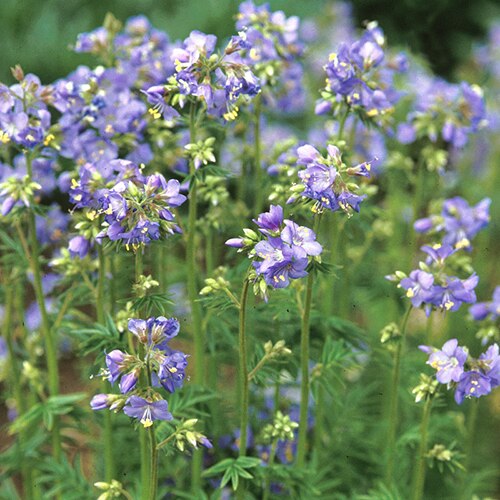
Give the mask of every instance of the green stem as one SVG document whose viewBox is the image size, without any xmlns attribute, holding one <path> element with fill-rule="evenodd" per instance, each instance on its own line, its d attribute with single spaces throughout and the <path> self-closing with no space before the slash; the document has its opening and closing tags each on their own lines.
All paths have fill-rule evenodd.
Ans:
<svg viewBox="0 0 500 500">
<path fill-rule="evenodd" d="M 461 480 L 457 487 L 459 491 L 457 494 L 457 498 L 461 498 L 463 500 L 470 498 L 470 491 L 467 487 L 469 477 L 470 479 L 472 461 L 474 456 L 475 433 L 479 407 L 480 399 L 472 398 L 469 401 L 469 410 L 466 419 L 466 437 L 464 465 L 464 472 Z"/>
<path fill-rule="evenodd" d="M 420 216 L 424 203 L 424 197 L 426 181 L 426 167 L 424 162 L 422 159 L 417 162 L 417 173 L 415 187 L 413 209 L 413 218 L 412 223 L 409 228 L 410 234 L 409 240 L 410 244 L 408 255 L 409 260 L 408 267 L 411 267 L 415 253 L 416 254 L 419 235 L 413 228 L 413 224 Z"/>
<path fill-rule="evenodd" d="M 197 211 L 197 185 L 195 180 L 192 185 L 189 194 L 188 221 L 186 251 L 187 277 L 187 291 L 191 309 L 192 325 L 192 330 L 194 342 L 194 371 L 193 380 L 195 383 L 203 386 L 205 381 L 205 366 L 204 353 L 205 351 L 201 312 L 198 301 L 198 294 L 197 277 L 199 272 L 199 268 L 196 257 L 196 233 Z M 193 493 L 197 492 L 201 486 L 202 453 L 200 450 L 196 450 L 193 455 L 191 484 Z M 192 102 L 190 112 L 189 126 L 190 138 L 190 143 L 196 143 L 196 105 Z M 190 161 L 190 175 L 194 175 L 196 168 L 193 161 Z"/>
<path fill-rule="evenodd" d="M 56 339 L 52 330 L 46 307 L 42 284 L 40 260 L 40 250 L 37 238 L 36 230 L 35 214 L 31 206 L 28 212 L 28 224 L 31 252 L 27 257 L 33 274 L 33 285 L 37 303 L 41 314 L 41 324 L 45 345 L 47 364 L 49 392 L 51 397 L 59 395 L 59 379 L 57 353 Z M 61 458 L 61 442 L 59 418 L 54 416 L 52 431 L 52 453 L 55 460 L 59 462 Z M 32 180 L 32 165 L 30 156 L 26 155 L 27 170 L 30 181 Z M 29 200 L 33 204 L 33 200 Z"/>
<path fill-rule="evenodd" d="M 149 433 L 150 453 L 150 481 L 149 500 L 156 500 L 157 493 L 158 475 L 158 452 L 156 444 L 156 439 L 155 432 L 153 426 L 148 429 Z"/>
<path fill-rule="evenodd" d="M 339 121 L 339 129 L 337 135 L 337 142 L 341 141 L 342 140 L 345 127 L 345 124 L 348 116 L 350 112 L 350 106 L 347 106 L 345 112 L 341 117 Z"/>
<path fill-rule="evenodd" d="M 427 318 L 426 325 L 426 345 L 430 346 L 433 342 L 433 337 L 432 320 L 433 316 L 432 311 Z"/>
<path fill-rule="evenodd" d="M 270 498 L 271 490 L 270 492 L 271 480 L 271 469 L 274 464 L 277 448 L 278 440 L 274 439 L 271 446 L 270 454 L 268 464 L 263 497 L 262 496 L 263 500 L 267 500 Z"/>
<path fill-rule="evenodd" d="M 301 381 L 301 393 L 298 434 L 297 457 L 297 465 L 302 468 L 305 464 L 305 459 L 307 448 L 307 433 L 309 394 L 309 367 L 310 321 L 310 316 L 312 304 L 312 293 L 314 278 L 314 274 L 310 271 L 307 280 L 305 299 L 302 311 L 301 326 L 301 344 L 300 359 Z M 315 219 L 313 228 L 317 238 L 320 219 L 319 214 Z"/>
<path fill-rule="evenodd" d="M 249 406 L 249 381 L 247 359 L 246 324 L 246 311 L 249 285 L 249 281 L 246 277 L 242 289 L 240 302 L 239 321 L 239 388 L 241 405 L 240 424 L 240 437 L 239 456 L 245 456 L 247 447 L 248 408 Z"/>
<path fill-rule="evenodd" d="M 298 437 L 297 458 L 297 465 L 302 468 L 305 463 L 305 458 L 307 446 L 307 430 L 309 395 L 309 346 L 310 326 L 309 321 L 312 301 L 313 275 L 311 272 L 307 279 L 307 285 L 301 327 L 301 352 L 300 356 L 301 374 L 301 392 L 300 411 Z"/>
<path fill-rule="evenodd" d="M 23 415 L 26 410 L 25 400 L 23 396 L 23 391 L 21 381 L 21 372 L 15 350 L 14 333 L 14 327 L 12 319 L 12 315 L 14 304 L 13 287 L 7 283 L 5 287 L 5 304 L 3 324 L 4 328 L 4 337 L 6 340 L 9 358 L 9 366 L 10 382 L 12 385 L 14 398 L 16 403 L 16 408 L 19 415 Z M 21 468 L 21 472 L 23 488 L 23 493 L 28 500 L 33 497 L 33 489 L 31 469 L 22 459 Z M 24 452 L 26 437 L 25 431 L 21 430 L 18 435 L 17 445 L 23 454 Z"/>
<path fill-rule="evenodd" d="M 426 470 L 426 458 L 428 431 L 432 402 L 432 398 L 428 398 L 425 403 L 420 429 L 420 441 L 419 450 L 417 458 L 418 462 L 415 471 L 413 485 L 413 493 L 412 500 L 422 500 L 423 496 Z"/>
<path fill-rule="evenodd" d="M 215 266 L 214 264 L 213 231 L 209 229 L 206 234 L 205 245 L 205 267 L 207 276 L 211 276 L 213 272 Z"/>
<path fill-rule="evenodd" d="M 316 401 L 315 404 L 316 411 L 314 433 L 314 447 L 316 464 L 320 464 L 320 453 L 323 448 L 322 444 L 323 436 L 323 424 L 325 412 L 325 392 L 323 387 L 319 381 L 317 383 Z"/>
<path fill-rule="evenodd" d="M 260 213 L 263 205 L 264 194 L 263 177 L 263 171 L 261 161 L 261 117 L 262 113 L 261 104 L 261 98 L 260 94 L 254 99 L 255 110 L 254 125 L 254 165 L 253 163 L 254 171 L 254 214 Z"/>
<path fill-rule="evenodd" d="M 250 283 L 246 276 L 241 293 L 239 315 L 239 370 L 238 399 L 241 410 L 240 417 L 240 428 L 239 451 L 239 457 L 246 456 L 247 446 L 247 431 L 249 415 L 249 383 L 247 359 L 246 322 L 246 312 L 248 295 L 248 291 Z M 243 500 L 245 493 L 245 489 L 242 481 L 240 481 L 237 491 L 237 496 L 238 500 Z"/>
<path fill-rule="evenodd" d="M 108 483 L 114 478 L 114 461 L 113 452 L 114 448 L 113 443 L 112 416 L 111 412 L 104 412 L 103 446 L 105 470 L 105 478 Z M 96 299 L 96 305 L 97 319 L 100 325 L 105 325 L 105 290 L 106 268 L 106 261 L 103 249 L 101 245 L 97 245 L 97 250 L 99 267 Z M 103 379 L 101 387 L 104 393 L 107 389 L 106 382 Z"/>
<path fill-rule="evenodd" d="M 395 451 L 395 442 L 398 423 L 398 396 L 400 376 L 401 355 L 405 340 L 408 320 L 413 307 L 410 305 L 407 310 L 403 319 L 401 329 L 401 337 L 397 345 L 394 357 L 394 361 L 391 387 L 390 400 L 389 427 L 387 441 L 386 479 L 386 484 L 389 485 L 392 481 L 394 465 Z"/>
<path fill-rule="evenodd" d="M 139 432 L 141 464 L 141 498 L 144 500 L 149 500 L 149 488 L 148 486 L 150 478 L 150 455 L 149 451 L 147 430 L 144 428 L 140 428 Z M 143 248 L 139 247 L 136 251 L 135 256 L 135 282 L 137 283 L 143 273 Z M 129 332 L 129 345 L 133 345 L 132 336 Z M 137 315 L 141 316 L 141 311 L 137 311 Z M 139 352 L 142 346 L 139 343 Z"/>
</svg>

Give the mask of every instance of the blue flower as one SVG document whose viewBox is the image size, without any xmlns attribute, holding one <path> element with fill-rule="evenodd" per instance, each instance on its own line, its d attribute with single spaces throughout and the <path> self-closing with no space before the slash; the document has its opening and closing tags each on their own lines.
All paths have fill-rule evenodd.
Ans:
<svg viewBox="0 0 500 500">
<path fill-rule="evenodd" d="M 478 371 L 470 371 L 463 373 L 458 383 L 455 393 L 455 400 L 457 404 L 461 404 L 465 398 L 475 397 L 477 398 L 490 393 L 492 388 L 490 379 Z"/>
<path fill-rule="evenodd" d="M 131 396 L 127 401 L 123 410 L 125 414 L 131 417 L 139 419 L 141 424 L 146 428 L 152 426 L 155 420 L 172 420 L 173 418 L 172 414 L 168 411 L 168 404 L 166 400 L 153 401 L 137 396 Z"/>
<path fill-rule="evenodd" d="M 459 382 L 460 379 L 464 371 L 464 365 L 467 359 L 468 353 L 463 348 L 458 346 L 458 339 L 451 339 L 444 344 L 441 350 L 437 350 L 426 346 L 420 346 L 421 350 L 430 354 L 427 364 L 437 370 L 436 379 L 443 384 L 447 384 L 452 381 Z"/>
<path fill-rule="evenodd" d="M 492 320 L 496 320 L 500 315 L 500 286 L 497 286 L 494 291 L 493 296 L 491 301 L 487 302 L 482 302 L 474 304 L 470 307 L 469 311 L 474 319 L 479 321 L 488 318 Z"/>
</svg>

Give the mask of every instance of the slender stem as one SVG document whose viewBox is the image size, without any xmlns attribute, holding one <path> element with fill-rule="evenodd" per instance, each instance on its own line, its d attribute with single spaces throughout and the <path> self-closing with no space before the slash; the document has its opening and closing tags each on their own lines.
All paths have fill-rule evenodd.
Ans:
<svg viewBox="0 0 500 500">
<path fill-rule="evenodd" d="M 403 318 L 401 329 L 401 337 L 395 351 L 390 398 L 389 428 L 388 432 L 387 443 L 386 479 L 388 486 L 392 481 L 394 465 L 395 451 L 395 442 L 398 423 L 398 396 L 400 375 L 401 355 L 405 340 L 407 325 L 410 314 L 412 310 L 412 306 L 410 304 Z"/>
<path fill-rule="evenodd" d="M 194 342 L 195 346 L 194 373 L 194 379 L 195 383 L 202 384 L 204 379 L 204 339 L 201 322 L 201 314 L 198 302 L 198 291 L 196 278 L 198 273 L 198 267 L 196 257 L 196 233 L 197 211 L 197 185 L 195 181 L 191 188 L 189 195 L 188 225 L 187 232 L 187 285 L 189 298 L 192 312 L 192 321 Z M 190 143 L 196 142 L 195 105 L 192 103 L 190 115 Z M 190 165 L 190 175 L 194 174 L 196 169 L 194 164 L 191 160 Z"/>
<path fill-rule="evenodd" d="M 457 493 L 457 498 L 461 498 L 462 500 L 466 500 L 469 498 L 470 490 L 466 487 L 471 473 L 471 466 L 473 462 L 474 453 L 475 435 L 476 426 L 480 401 L 478 398 L 470 398 L 469 403 L 469 410 L 466 419 L 466 436 L 464 466 L 464 472 L 462 476 L 462 479 L 457 486 L 459 493 Z"/>
<path fill-rule="evenodd" d="M 272 443 L 269 458 L 265 483 L 263 496 L 263 500 L 267 500 L 270 498 L 271 490 L 270 492 L 271 480 L 271 469 L 274 464 L 277 448 L 278 440 L 274 439 Z"/>
<path fill-rule="evenodd" d="M 144 428 L 140 428 L 139 431 L 140 446 L 141 466 L 141 498 L 144 500 L 148 500 L 150 491 L 149 485 L 150 477 L 150 451 L 148 443 L 148 431 Z M 135 281 L 138 282 L 142 274 L 143 276 L 143 249 L 141 247 L 136 250 L 135 257 Z M 140 357 L 143 358 L 144 351 L 140 343 L 138 347 Z M 144 384 L 146 381 L 146 376 L 141 375 L 140 383 Z M 129 345 L 133 345 L 132 338 L 132 334 L 129 333 Z M 141 311 L 137 311 L 137 315 L 141 316 Z"/>
<path fill-rule="evenodd" d="M 156 449 L 159 450 L 171 441 L 173 440 L 173 439 L 178 433 L 176 430 L 175 432 L 165 439 L 156 445 Z"/>
<path fill-rule="evenodd" d="M 158 479 L 158 452 L 156 444 L 156 440 L 155 431 L 152 425 L 148 430 L 149 431 L 150 453 L 150 487 L 149 500 L 156 500 Z"/>
<path fill-rule="evenodd" d="M 341 117 L 339 121 L 339 127 L 337 135 L 337 142 L 341 141 L 342 140 L 345 127 L 346 120 L 350 112 L 350 106 L 347 106 L 345 112 Z"/>
<path fill-rule="evenodd" d="M 205 379 L 205 362 L 204 358 L 205 348 L 205 344 L 200 306 L 197 300 L 198 296 L 197 276 L 199 272 L 199 268 L 196 257 L 196 233 L 197 211 L 197 185 L 195 180 L 190 188 L 189 197 L 188 218 L 186 252 L 187 276 L 187 291 L 191 309 L 192 325 L 192 330 L 194 342 L 194 374 L 193 379 L 196 384 L 204 385 Z M 193 493 L 197 492 L 201 486 L 202 451 L 196 450 L 193 455 L 191 484 Z M 189 122 L 190 142 L 192 143 L 196 142 L 196 106 L 193 102 L 191 105 Z M 193 161 L 190 161 L 190 175 L 194 175 L 196 168 Z"/>
<path fill-rule="evenodd" d="M 298 437 L 297 458 L 297 465 L 302 468 L 305 463 L 305 458 L 307 446 L 307 430 L 309 395 L 309 346 L 310 326 L 309 321 L 312 302 L 313 275 L 311 272 L 307 279 L 306 297 L 305 300 L 301 326 L 301 353 L 300 357 L 301 373 L 301 392 L 300 411 Z"/>
<path fill-rule="evenodd" d="M 322 444 L 323 436 L 323 427 L 325 411 L 325 393 L 324 388 L 319 381 L 316 382 L 317 386 L 315 406 L 316 410 L 314 432 L 314 442 L 315 460 L 316 464 L 319 464 L 320 453 L 323 448 Z"/>
<path fill-rule="evenodd" d="M 254 214 L 260 213 L 263 205 L 264 192 L 263 179 L 263 173 L 261 161 L 261 117 L 262 113 L 261 100 L 261 96 L 257 95 L 254 100 L 255 107 L 254 128 L 254 161 L 253 165 L 254 169 Z"/>
<path fill-rule="evenodd" d="M 115 261 L 118 257 L 118 255 L 112 255 L 109 260 L 109 264 L 111 277 L 109 295 L 110 293 L 110 312 L 114 317 L 117 300 L 116 279 L 116 270 Z"/>
<path fill-rule="evenodd" d="M 239 315 L 239 369 L 238 400 L 241 409 L 240 420 L 239 457 L 246 456 L 247 446 L 247 433 L 249 414 L 249 381 L 247 359 L 246 322 L 246 312 L 248 295 L 248 291 L 250 283 L 246 276 L 241 293 Z M 237 491 L 237 496 L 238 500 L 244 499 L 244 488 L 243 481 L 240 481 Z"/>
<path fill-rule="evenodd" d="M 302 312 L 301 325 L 301 349 L 300 353 L 301 385 L 301 393 L 298 434 L 297 457 L 297 465 L 302 468 L 305 464 L 305 459 L 307 448 L 307 429 L 308 417 L 309 395 L 309 371 L 310 317 L 312 302 L 312 292 L 314 279 L 314 275 L 311 271 L 307 278 L 305 298 Z M 318 236 L 318 231 L 320 220 L 319 214 L 315 219 L 314 224 L 314 231 Z"/>
<path fill-rule="evenodd" d="M 242 289 L 240 302 L 239 321 L 239 386 L 241 406 L 240 423 L 240 437 L 239 456 L 245 456 L 247 448 L 248 406 L 249 408 L 249 381 L 247 361 L 246 322 L 246 311 L 249 285 L 249 281 L 246 277 Z"/>
<path fill-rule="evenodd" d="M 256 366 L 252 369 L 248 375 L 248 380 L 249 382 L 254 378 L 257 373 L 265 364 L 268 361 L 269 357 L 268 355 L 264 355 L 259 361 Z"/>
<path fill-rule="evenodd" d="M 37 303 L 41 314 L 41 326 L 45 344 L 47 364 L 49 392 L 51 397 L 59 395 L 59 378 L 56 340 L 50 322 L 46 307 L 44 293 L 43 294 L 40 260 L 40 251 L 36 231 L 36 227 L 35 214 L 31 206 L 28 212 L 28 218 L 29 240 L 31 253 L 27 255 L 33 275 L 33 285 Z M 54 416 L 52 432 L 52 452 L 55 460 L 59 462 L 61 457 L 61 442 L 59 418 Z M 32 165 L 30 156 L 26 155 L 26 160 L 28 176 L 32 181 Z M 30 203 L 34 203 L 32 199 Z"/>
<path fill-rule="evenodd" d="M 206 275 L 209 276 L 212 274 L 215 266 L 214 261 L 214 254 L 213 250 L 214 250 L 213 246 L 214 232 L 210 229 L 206 231 L 205 240 L 205 265 Z"/>
<path fill-rule="evenodd" d="M 13 287 L 8 283 L 6 283 L 5 290 L 5 303 L 3 323 L 4 337 L 6 340 L 9 358 L 9 365 L 10 383 L 12 384 L 13 394 L 16 404 L 16 409 L 19 415 L 23 415 L 26 410 L 25 400 L 23 396 L 23 391 L 21 381 L 21 372 L 15 350 L 14 335 L 13 336 L 14 328 L 12 316 L 14 305 L 14 300 Z M 33 498 L 33 487 L 31 469 L 27 464 L 25 460 L 22 460 L 21 469 L 23 492 L 27 499 Z M 26 436 L 25 430 L 20 430 L 18 437 L 17 444 L 23 454 L 24 450 Z"/>
<path fill-rule="evenodd" d="M 412 263 L 413 257 L 416 254 L 419 234 L 413 229 L 413 224 L 419 217 L 423 207 L 426 182 L 426 172 L 427 170 L 423 159 L 420 159 L 417 164 L 417 171 L 415 185 L 415 189 L 413 201 L 413 218 L 412 223 L 409 229 L 410 233 L 409 241 L 410 245 L 408 256 L 409 258 L 408 267 L 411 267 Z"/>
<path fill-rule="evenodd" d="M 432 320 L 433 316 L 432 311 L 427 318 L 426 325 L 426 345 L 432 345 L 433 341 L 433 337 Z"/>
<path fill-rule="evenodd" d="M 426 458 L 428 431 L 432 402 L 432 398 L 428 398 L 425 403 L 420 429 L 420 441 L 419 450 L 417 458 L 417 465 L 415 472 L 413 486 L 413 493 L 412 500 L 422 500 L 423 496 L 426 470 Z"/>
<path fill-rule="evenodd" d="M 114 478 L 114 467 L 112 423 L 112 416 L 111 412 L 106 411 L 103 416 L 104 420 L 103 439 L 105 474 L 106 481 L 109 482 Z M 98 280 L 96 292 L 96 311 L 99 324 L 105 325 L 105 286 L 106 264 L 106 260 L 103 249 L 101 245 L 96 245 L 97 249 L 99 267 L 98 270 Z M 103 379 L 102 386 L 103 393 L 107 391 L 106 383 Z"/>
</svg>

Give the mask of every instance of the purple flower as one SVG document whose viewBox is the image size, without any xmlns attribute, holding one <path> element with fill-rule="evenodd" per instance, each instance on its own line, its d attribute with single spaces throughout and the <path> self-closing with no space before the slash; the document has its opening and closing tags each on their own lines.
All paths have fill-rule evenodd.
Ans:
<svg viewBox="0 0 500 500">
<path fill-rule="evenodd" d="M 493 321 L 497 319 L 500 315 L 500 286 L 497 286 L 494 291 L 492 301 L 488 302 L 482 302 L 472 305 L 469 310 L 472 316 L 476 320 L 482 320 L 488 317 Z"/>
<path fill-rule="evenodd" d="M 283 223 L 283 208 L 279 205 L 275 206 L 271 204 L 269 212 L 265 212 L 260 214 L 257 219 L 253 219 L 253 222 L 258 225 L 261 232 L 266 235 L 274 234 L 279 232 Z"/>
<path fill-rule="evenodd" d="M 458 346 L 458 339 L 451 339 L 444 344 L 441 350 L 434 350 L 426 346 L 420 346 L 421 350 L 428 353 L 430 349 L 431 353 L 427 362 L 432 367 L 437 370 L 436 379 L 443 384 L 447 384 L 452 381 L 457 382 L 459 381 L 464 371 L 464 365 L 468 356 L 467 352 L 461 347 Z"/>
<path fill-rule="evenodd" d="M 455 311 L 459 309 L 462 303 L 472 303 L 476 301 L 476 296 L 474 290 L 478 283 L 479 279 L 477 275 L 474 274 L 464 281 L 454 277 L 446 277 L 446 286 L 442 287 L 436 287 L 434 293 L 433 303 L 438 306 L 447 311 Z"/>
<path fill-rule="evenodd" d="M 253 265 L 257 273 L 263 275 L 266 283 L 274 288 L 286 288 L 289 284 L 289 280 L 305 277 L 307 274 L 306 268 L 308 264 L 308 259 L 304 255 L 303 251 L 294 250 L 279 238 L 271 238 L 260 242 L 255 246 L 255 251 L 258 257 L 262 258 L 263 262 L 254 262 Z"/>
<path fill-rule="evenodd" d="M 134 389 L 138 381 L 139 373 L 140 370 L 134 370 L 130 372 L 123 375 L 120 380 L 119 387 L 122 394 L 129 392 Z"/>
<path fill-rule="evenodd" d="M 108 380 L 112 384 L 124 373 L 125 369 L 123 365 L 126 355 L 127 354 L 117 349 L 106 354 L 105 359 L 106 365 L 108 369 L 109 373 Z"/>
<path fill-rule="evenodd" d="M 455 394 L 455 400 L 457 404 L 461 404 L 465 398 L 475 397 L 477 398 L 490 393 L 492 388 L 490 379 L 478 371 L 469 371 L 463 373 L 458 383 Z"/>
<path fill-rule="evenodd" d="M 187 366 L 187 357 L 184 353 L 177 351 L 173 351 L 168 355 L 164 356 L 158 373 L 158 377 L 161 384 L 166 390 L 172 393 L 178 388 L 182 387 L 185 376 L 185 370 Z"/>
<path fill-rule="evenodd" d="M 303 257 L 310 256 L 317 256 L 321 254 L 322 250 L 322 246 L 317 242 L 315 233 L 310 229 L 303 226 L 299 226 L 291 220 L 284 220 L 285 226 L 281 234 L 281 239 L 290 245 L 297 255 L 303 254 Z"/>
<path fill-rule="evenodd" d="M 94 396 L 93 397 L 90 403 L 92 410 L 102 410 L 107 408 L 108 406 L 109 399 L 108 398 L 108 394 L 98 394 Z"/>
<path fill-rule="evenodd" d="M 434 282 L 434 277 L 432 274 L 419 270 L 415 270 L 410 273 L 410 276 L 401 280 L 400 284 L 402 288 L 406 290 L 406 296 L 410 298 L 411 302 L 414 307 L 419 307 L 422 303 L 427 302 L 434 296 L 432 290 Z"/>
<path fill-rule="evenodd" d="M 125 414 L 131 417 L 139 419 L 142 425 L 146 428 L 152 426 L 155 420 L 172 420 L 172 415 L 168 410 L 168 403 L 164 400 L 154 401 L 148 400 L 138 396 L 131 396 L 127 401 L 123 410 Z"/>
<path fill-rule="evenodd" d="M 74 236 L 69 242 L 69 250 L 71 257 L 75 257 L 84 258 L 88 253 L 90 249 L 90 243 L 85 237 L 81 236 Z"/>
<path fill-rule="evenodd" d="M 498 344 L 494 344 L 488 347 L 486 352 L 480 355 L 479 359 L 480 365 L 482 370 L 489 379 L 493 387 L 500 385 L 500 361 L 499 348 Z"/>
</svg>

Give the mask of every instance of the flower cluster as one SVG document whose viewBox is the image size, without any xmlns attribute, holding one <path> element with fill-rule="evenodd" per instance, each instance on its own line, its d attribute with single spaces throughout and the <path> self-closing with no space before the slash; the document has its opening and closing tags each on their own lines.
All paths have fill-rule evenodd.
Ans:
<svg viewBox="0 0 500 500">
<path fill-rule="evenodd" d="M 32 74 L 25 75 L 20 68 L 16 67 L 12 73 L 19 82 L 9 87 L 0 83 L 0 144 L 7 144 L 11 143 L 15 146 L 31 150 L 38 147 L 48 146 L 55 137 L 49 132 L 51 122 L 51 115 L 47 108 L 47 103 L 50 99 L 51 93 L 51 88 L 42 85 L 38 77 Z"/>
<path fill-rule="evenodd" d="M 104 62 L 114 65 L 120 74 L 122 79 L 134 84 L 139 89 L 163 81 L 174 72 L 174 67 L 171 61 L 170 54 L 173 48 L 166 33 L 153 28 L 148 19 L 141 15 L 129 18 L 122 29 L 120 22 L 108 14 L 103 26 L 88 33 L 81 33 L 78 37 L 74 47 L 75 51 L 81 53 L 90 53 L 101 57 Z"/>
<path fill-rule="evenodd" d="M 385 56 L 384 50 L 385 38 L 382 30 L 375 21 L 367 24 L 366 29 L 360 39 L 355 41 L 349 45 L 345 43 L 340 44 L 338 51 L 330 54 L 329 61 L 324 67 L 327 76 L 326 87 L 322 93 L 322 97 L 316 105 L 316 114 L 324 114 L 330 112 L 338 113 L 341 108 L 346 105 L 348 109 L 352 108 L 365 119 L 371 119 L 385 115 L 393 111 L 394 104 L 400 96 L 390 90 L 390 75 L 395 71 L 400 72 L 405 69 L 404 63 L 385 68 L 385 74 L 380 72 Z"/>
<path fill-rule="evenodd" d="M 290 280 L 305 277 L 308 273 L 306 269 L 309 263 L 309 257 L 318 257 L 322 251 L 322 246 L 317 242 L 315 233 L 310 229 L 283 218 L 283 207 L 270 205 L 270 212 L 261 213 L 253 222 L 257 224 L 259 231 L 266 238 L 262 240 L 255 231 L 248 229 L 244 230 L 245 237 L 229 239 L 226 244 L 233 247 L 249 251 L 249 256 L 253 261 L 253 266 L 257 275 L 263 277 L 265 284 L 274 288 L 285 288 L 290 284 Z"/>
<path fill-rule="evenodd" d="M 301 146 L 297 150 L 298 164 L 307 167 L 298 173 L 302 183 L 292 188 L 296 192 L 303 198 L 315 200 L 313 211 L 318 212 L 326 209 L 334 212 L 341 209 L 350 215 L 354 211 L 359 212 L 359 205 L 366 196 L 357 194 L 358 186 L 351 181 L 345 179 L 345 176 L 370 177 L 371 162 L 365 162 L 349 168 L 342 162 L 341 153 L 337 147 L 330 144 L 327 148 L 327 157 L 322 156 L 317 149 L 310 145 Z M 289 204 L 296 200 L 296 194 L 288 200 Z"/>
<path fill-rule="evenodd" d="M 189 37 L 185 39 L 181 47 L 177 47 L 172 50 L 171 58 L 175 66 L 175 72 L 167 81 L 166 85 L 155 85 L 145 90 L 148 102 L 154 106 L 149 110 L 154 119 L 162 116 L 168 122 L 172 122 L 180 116 L 175 107 L 184 108 L 188 98 L 197 102 L 202 102 L 206 106 L 207 114 L 219 118 L 223 118 L 227 121 L 234 120 L 238 113 L 240 103 L 246 99 L 253 97 L 260 92 L 260 85 L 257 78 L 241 58 L 239 54 L 240 47 L 231 40 L 221 56 L 215 53 L 217 38 L 213 35 L 208 35 L 199 31 L 192 31 Z"/>
<path fill-rule="evenodd" d="M 268 4 L 257 6 L 250 0 L 240 3 L 236 26 L 239 32 L 237 36 L 233 37 L 232 43 L 243 48 L 241 57 L 260 79 L 263 89 L 263 95 L 266 105 L 271 106 L 281 111 L 293 111 L 300 110 L 304 105 L 305 99 L 303 81 L 303 69 L 298 59 L 303 53 L 303 45 L 299 39 L 299 18 L 295 16 L 287 18 L 282 11 L 271 12 Z"/>
<path fill-rule="evenodd" d="M 107 369 L 102 372 L 103 377 L 113 384 L 118 381 L 121 394 L 99 394 L 93 397 L 91 404 L 92 409 L 97 410 L 108 408 L 117 412 L 121 410 L 128 416 L 139 419 L 145 428 L 151 426 L 154 420 L 171 420 L 172 416 L 168 410 L 168 404 L 154 388 L 161 387 L 172 393 L 183 385 L 187 363 L 187 356 L 180 351 L 172 350 L 169 346 L 169 341 L 179 333 L 179 323 L 175 318 L 153 317 L 147 320 L 137 319 L 129 319 L 128 329 L 144 347 L 145 353 L 143 357 L 116 349 L 106 354 L 106 361 Z M 148 380 L 148 387 L 137 387 L 142 373 Z"/>
<path fill-rule="evenodd" d="M 187 198 L 179 192 L 181 183 L 174 179 L 167 181 L 160 173 L 144 177 L 139 168 L 131 162 L 123 160 L 114 160 L 109 162 L 105 176 L 93 165 L 87 164 L 81 167 L 79 180 L 73 180 L 70 195 L 77 208 L 85 208 L 86 220 L 76 225 L 81 234 L 70 241 L 70 251 L 82 257 L 86 254 L 94 237 L 99 242 L 106 238 L 111 241 L 124 243 L 128 250 L 131 245 L 134 250 L 141 246 L 180 231 L 171 210 L 181 205 Z M 101 231 L 95 234 L 96 224 L 92 223 L 102 215 Z"/>
<path fill-rule="evenodd" d="M 463 82 L 459 85 L 421 75 L 418 79 L 418 85 L 415 89 L 416 95 L 416 101 L 405 122 L 398 127 L 398 139 L 403 143 L 411 143 L 422 137 L 428 137 L 433 143 L 440 139 L 456 148 L 463 148 L 467 142 L 470 134 L 475 133 L 487 124 L 484 97 L 480 87 Z"/>
<path fill-rule="evenodd" d="M 460 197 L 454 197 L 443 202 L 441 214 L 428 217 L 417 220 L 414 225 L 414 229 L 420 233 L 444 233 L 442 240 L 442 244 L 452 246 L 456 248 L 472 249 L 471 241 L 479 231 L 488 225 L 490 219 L 489 208 L 491 201 L 489 198 L 485 198 L 472 208 L 466 200 Z"/>
<path fill-rule="evenodd" d="M 423 306 L 428 316 L 434 307 L 444 311 L 457 311 L 463 303 L 473 303 L 477 300 L 474 290 L 479 280 L 478 276 L 474 273 L 466 279 L 461 279 L 455 276 L 450 275 L 448 266 L 452 264 L 450 257 L 458 251 L 449 245 L 436 244 L 432 246 L 425 245 L 420 249 L 428 255 L 426 261 L 419 264 L 419 269 L 411 271 L 409 276 L 399 271 L 392 275 L 386 277 L 390 280 L 398 282 L 400 287 L 406 291 L 406 295 L 411 301 L 413 307 Z"/>
<path fill-rule="evenodd" d="M 492 389 L 500 385 L 500 361 L 499 348 L 497 344 L 492 345 L 476 359 L 471 357 L 466 347 L 458 346 L 458 339 L 451 339 L 445 343 L 441 350 L 428 346 L 418 346 L 422 351 L 429 355 L 427 363 L 436 370 L 436 380 L 440 383 L 455 389 L 455 401 L 460 405 L 465 398 L 478 397 L 489 394 Z"/>
</svg>

